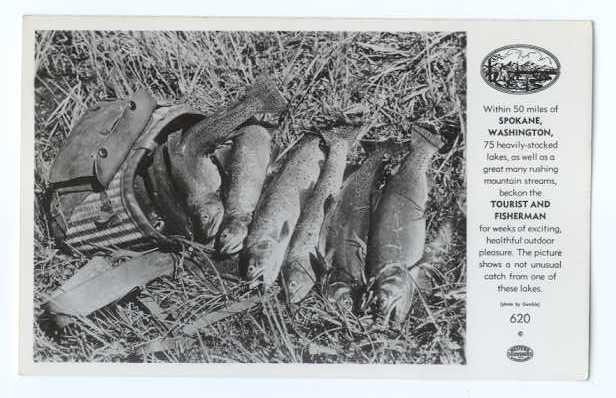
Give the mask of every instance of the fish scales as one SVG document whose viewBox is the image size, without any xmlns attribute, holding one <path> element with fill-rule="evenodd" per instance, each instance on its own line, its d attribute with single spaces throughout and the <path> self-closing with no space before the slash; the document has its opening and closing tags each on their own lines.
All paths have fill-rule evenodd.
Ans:
<svg viewBox="0 0 616 398">
<path fill-rule="evenodd" d="M 198 241 L 207 241 L 212 239 L 216 234 L 221 223 L 224 211 L 218 192 L 220 176 L 216 166 L 209 157 L 220 144 L 240 134 L 239 126 L 255 115 L 261 113 L 276 113 L 282 111 L 286 105 L 284 99 L 271 82 L 265 79 L 258 79 L 254 86 L 250 89 L 242 100 L 224 111 L 217 112 L 212 116 L 198 122 L 182 133 L 180 137 L 172 136 L 168 143 L 169 153 L 174 179 L 178 182 L 186 196 L 186 205 L 194 222 L 195 236 Z"/>
<path fill-rule="evenodd" d="M 441 145 L 433 134 L 419 127 L 415 127 L 411 143 L 412 150 L 403 161 L 398 171 L 387 183 L 371 220 L 366 267 L 367 275 L 372 282 L 373 302 L 377 314 L 387 322 L 401 323 L 405 319 L 409 311 L 415 286 L 408 268 L 415 264 L 423 255 L 426 234 L 424 212 L 428 194 L 428 184 L 426 172 L 433 156 Z"/>
<path fill-rule="evenodd" d="M 182 151 L 186 153 L 190 159 L 204 153 L 212 153 L 219 144 L 230 139 L 239 133 L 236 129 L 254 115 L 261 113 L 278 113 L 286 109 L 286 102 L 273 83 L 266 79 L 260 78 L 247 92 L 243 99 L 222 113 L 218 113 L 199 122 L 188 129 L 182 140 Z"/>
<path fill-rule="evenodd" d="M 271 150 L 271 137 L 267 129 L 260 126 L 252 125 L 243 128 L 240 136 L 234 141 L 228 168 L 230 176 L 230 183 L 226 202 L 230 213 L 253 213 L 261 193 L 270 160 Z"/>
<path fill-rule="evenodd" d="M 370 222 L 372 199 L 377 182 L 384 176 L 384 155 L 389 152 L 387 148 L 379 147 L 345 181 L 335 203 L 326 216 L 320 235 L 319 249 L 325 256 L 330 275 L 328 279 L 327 296 L 333 300 L 350 305 L 355 291 L 363 285 L 364 281 L 365 249 L 360 246 L 358 240 L 367 245 Z"/>
<path fill-rule="evenodd" d="M 290 243 L 283 269 L 283 279 L 290 302 L 295 303 L 303 299 L 316 282 L 316 274 L 313 268 L 317 255 L 317 248 L 319 244 L 319 236 L 325 215 L 325 207 L 326 201 L 332 202 L 340 190 L 342 183 L 348 152 L 354 141 L 361 130 L 348 128 L 341 131 L 328 132 L 323 135 L 328 149 L 327 158 L 315 187 L 302 211 Z"/>
<path fill-rule="evenodd" d="M 253 214 L 261 193 L 266 176 L 271 154 L 271 137 L 268 131 L 261 126 L 251 125 L 243 128 L 241 134 L 233 142 L 229 160 L 226 165 L 229 182 L 228 190 L 224 200 L 225 214 L 221 231 L 218 238 L 218 251 L 222 254 L 234 254 L 240 251 L 247 234 L 249 225 L 252 220 Z"/>
<path fill-rule="evenodd" d="M 313 135 L 306 135 L 296 143 L 295 147 L 288 153 L 277 175 L 273 177 L 264 191 L 257 206 L 240 260 L 243 271 L 247 279 L 257 282 L 261 277 L 264 286 L 268 287 L 272 285 L 277 277 L 283 262 L 290 239 L 299 217 L 306 198 L 313 188 L 320 174 L 322 164 L 325 160 L 325 155 L 320 146 L 320 137 Z"/>
<path fill-rule="evenodd" d="M 147 172 L 148 177 L 146 181 L 153 197 L 153 201 L 157 207 L 158 211 L 164 216 L 165 221 L 164 232 L 168 234 L 177 235 L 188 235 L 191 231 L 188 230 L 188 221 L 185 210 L 181 202 L 175 199 L 175 189 L 173 185 L 168 162 L 167 148 L 165 144 L 157 147 L 152 156 L 152 164 L 148 167 Z"/>
<path fill-rule="evenodd" d="M 218 168 L 206 153 L 192 160 L 189 173 L 181 159 L 171 157 L 171 173 L 176 185 L 183 194 L 183 198 L 190 218 L 191 218 L 196 240 L 204 242 L 210 240 L 216 233 L 221 223 L 224 210 L 219 192 L 221 185 L 221 176 Z M 181 139 L 181 131 L 170 134 L 168 144 L 170 148 L 174 148 Z"/>
</svg>

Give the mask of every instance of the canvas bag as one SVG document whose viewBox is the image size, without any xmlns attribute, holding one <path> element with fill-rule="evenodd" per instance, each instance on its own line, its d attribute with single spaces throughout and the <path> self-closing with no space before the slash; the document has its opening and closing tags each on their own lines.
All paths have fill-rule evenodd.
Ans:
<svg viewBox="0 0 616 398">
<path fill-rule="evenodd" d="M 176 105 L 159 105 L 147 91 L 141 89 L 126 99 L 100 102 L 86 111 L 76 124 L 52 165 L 49 178 L 49 224 L 56 241 L 60 246 L 83 252 L 88 252 L 110 248 L 130 248 L 136 250 L 175 244 L 173 239 L 159 231 L 152 223 L 139 200 L 139 174 L 150 162 L 153 151 L 166 140 L 168 134 L 191 125 L 204 118 L 204 114 L 184 104 Z"/>
</svg>

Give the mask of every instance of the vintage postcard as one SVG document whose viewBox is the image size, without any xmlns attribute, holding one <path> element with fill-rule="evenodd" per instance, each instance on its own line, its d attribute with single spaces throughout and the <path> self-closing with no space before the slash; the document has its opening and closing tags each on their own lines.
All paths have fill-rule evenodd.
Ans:
<svg viewBox="0 0 616 398">
<path fill-rule="evenodd" d="M 582 380 L 588 376 L 589 334 L 589 277 L 592 66 L 592 23 L 587 21 L 102 17 L 25 17 L 24 22 L 23 85 L 20 370 L 25 375 L 272 376 Z"/>
</svg>

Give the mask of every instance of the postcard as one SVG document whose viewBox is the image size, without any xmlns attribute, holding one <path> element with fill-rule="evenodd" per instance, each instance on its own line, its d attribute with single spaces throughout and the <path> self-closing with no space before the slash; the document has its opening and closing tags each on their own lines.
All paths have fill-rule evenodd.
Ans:
<svg viewBox="0 0 616 398">
<path fill-rule="evenodd" d="M 449 379 L 584 380 L 588 374 L 589 338 L 590 206 L 593 33 L 591 21 L 458 20 L 268 18 L 30 16 L 24 18 L 20 318 L 20 372 L 29 375 L 245 376 Z"/>
</svg>

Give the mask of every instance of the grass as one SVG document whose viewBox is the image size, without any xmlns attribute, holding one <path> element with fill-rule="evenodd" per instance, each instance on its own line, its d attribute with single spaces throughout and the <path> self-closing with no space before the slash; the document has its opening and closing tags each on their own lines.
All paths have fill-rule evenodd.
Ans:
<svg viewBox="0 0 616 398">
<path fill-rule="evenodd" d="M 274 293 L 264 297 L 260 305 L 203 329 L 197 336 L 155 354 L 136 355 L 140 346 L 177 333 L 180 325 L 227 304 L 229 298 L 247 294 L 243 282 L 227 278 L 219 278 L 202 255 L 200 261 L 180 263 L 174 276 L 157 279 L 136 293 L 68 327 L 64 332 L 54 334 L 35 322 L 35 361 L 259 362 L 465 363 L 466 299 L 465 166 L 464 155 L 466 91 L 465 38 L 464 33 L 249 32 L 44 32 L 37 32 L 35 58 L 35 222 L 34 297 L 35 318 L 41 317 L 43 300 L 88 260 L 77 253 L 64 253 L 57 250 L 49 234 L 44 213 L 48 171 L 57 152 L 84 111 L 101 99 L 125 97 L 141 86 L 148 88 L 160 102 L 186 102 L 208 113 L 237 99 L 260 72 L 272 77 L 291 106 L 288 111 L 272 122 L 280 126 L 273 141 L 282 149 L 301 134 L 327 124 L 342 110 L 357 106 L 367 109 L 375 123 L 370 135 L 378 140 L 387 137 L 406 138 L 414 121 L 431 124 L 442 131 L 460 130 L 452 150 L 435 158 L 428 174 L 433 182 L 427 211 L 429 273 L 433 288 L 417 296 L 413 311 L 401 331 L 368 329 L 360 319 L 323 299 L 317 290 L 293 309 Z M 140 303 L 148 298 L 164 311 L 156 317 Z M 232 273 L 236 264 L 232 260 L 215 264 L 224 273 Z M 360 162 L 363 154 L 358 148 L 349 161 Z"/>
</svg>

